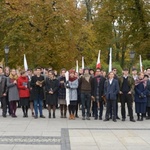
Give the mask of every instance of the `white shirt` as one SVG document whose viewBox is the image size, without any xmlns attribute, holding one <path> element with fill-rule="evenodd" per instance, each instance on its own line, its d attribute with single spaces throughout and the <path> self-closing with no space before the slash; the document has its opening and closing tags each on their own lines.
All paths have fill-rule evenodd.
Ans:
<svg viewBox="0 0 150 150">
<path fill-rule="evenodd" d="M 109 79 L 109 83 L 112 84 L 113 79 Z"/>
</svg>

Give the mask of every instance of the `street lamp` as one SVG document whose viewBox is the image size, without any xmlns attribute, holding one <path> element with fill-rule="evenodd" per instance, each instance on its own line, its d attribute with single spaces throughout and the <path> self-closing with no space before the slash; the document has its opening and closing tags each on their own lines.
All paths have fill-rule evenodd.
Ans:
<svg viewBox="0 0 150 150">
<path fill-rule="evenodd" d="M 5 53 L 5 65 L 6 67 L 8 63 L 8 59 L 9 47 L 6 45 L 4 49 Z"/>
<path fill-rule="evenodd" d="M 133 64 L 133 60 L 135 56 L 135 52 L 134 51 L 130 51 L 130 56 L 131 62 L 130 69 L 130 71 Z"/>
</svg>

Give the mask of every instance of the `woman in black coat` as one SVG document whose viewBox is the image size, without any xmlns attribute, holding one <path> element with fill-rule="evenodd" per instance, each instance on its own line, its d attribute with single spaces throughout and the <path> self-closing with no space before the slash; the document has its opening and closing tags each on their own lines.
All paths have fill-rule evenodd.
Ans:
<svg viewBox="0 0 150 150">
<path fill-rule="evenodd" d="M 57 96 L 58 84 L 58 80 L 55 78 L 54 73 L 53 71 L 49 71 L 48 75 L 48 79 L 47 77 L 45 85 L 46 95 L 46 104 L 48 104 L 49 118 L 51 118 L 51 110 L 53 107 L 53 118 L 55 118 L 55 113 L 57 101 Z"/>
<path fill-rule="evenodd" d="M 147 93 L 147 89 L 146 85 L 147 83 L 145 78 L 144 80 L 144 73 L 142 72 L 140 72 L 136 81 L 135 82 L 135 108 L 137 115 L 138 118 L 136 119 L 139 121 L 143 121 L 144 114 L 146 113 L 147 97 L 146 98 Z M 140 117 L 141 115 L 141 119 Z"/>
</svg>

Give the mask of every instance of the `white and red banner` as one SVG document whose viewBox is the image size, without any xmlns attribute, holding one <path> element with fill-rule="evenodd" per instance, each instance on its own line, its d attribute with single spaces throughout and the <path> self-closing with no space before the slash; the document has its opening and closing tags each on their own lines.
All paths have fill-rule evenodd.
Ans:
<svg viewBox="0 0 150 150">
<path fill-rule="evenodd" d="M 101 68 L 100 57 L 100 52 L 102 51 L 99 50 L 97 61 L 96 68 L 97 70 L 97 68 Z"/>
</svg>

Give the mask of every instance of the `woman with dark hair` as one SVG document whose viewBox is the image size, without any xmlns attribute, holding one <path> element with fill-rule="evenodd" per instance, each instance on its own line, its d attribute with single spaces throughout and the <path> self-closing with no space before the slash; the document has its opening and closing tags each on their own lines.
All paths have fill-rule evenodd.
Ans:
<svg viewBox="0 0 150 150">
<path fill-rule="evenodd" d="M 57 101 L 57 96 L 58 84 L 58 80 L 56 79 L 53 71 L 49 71 L 48 76 L 48 78 L 46 78 L 45 86 L 46 94 L 46 104 L 48 104 L 49 118 L 51 118 L 51 109 L 53 109 L 53 118 L 56 118 L 55 113 Z"/>
<path fill-rule="evenodd" d="M 21 76 L 18 78 L 17 83 L 18 88 L 19 92 L 20 102 L 21 107 L 22 105 L 23 117 L 28 117 L 28 113 L 29 101 L 30 92 L 29 91 L 29 83 L 27 75 L 26 77 L 26 73 L 25 71 L 21 71 Z"/>
<path fill-rule="evenodd" d="M 147 93 L 146 83 L 147 83 L 146 79 L 144 79 L 144 73 L 140 72 L 136 81 L 135 82 L 135 108 L 137 115 L 138 118 L 136 119 L 139 121 L 143 121 L 144 114 L 146 113 L 146 109 L 147 99 L 146 95 Z M 141 115 L 141 119 L 140 117 Z"/>
<path fill-rule="evenodd" d="M 12 117 L 18 117 L 16 116 L 16 112 L 17 106 L 16 108 L 16 103 L 19 99 L 19 95 L 17 85 L 17 81 L 18 77 L 15 69 L 12 69 L 9 77 L 8 78 L 7 82 L 8 92 L 8 96 L 10 104 L 11 113 Z"/>
<path fill-rule="evenodd" d="M 66 85 L 67 88 L 69 88 L 69 97 L 70 101 L 69 110 L 69 116 L 70 114 L 69 119 L 73 119 L 74 120 L 75 119 L 75 115 L 74 115 L 77 103 L 77 99 L 78 95 L 77 96 L 78 81 L 77 77 L 75 77 L 75 71 L 74 70 L 70 70 L 69 73 L 69 80 L 67 84 Z"/>
</svg>

